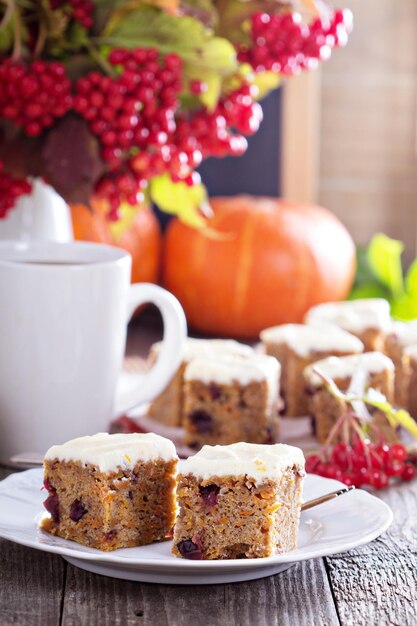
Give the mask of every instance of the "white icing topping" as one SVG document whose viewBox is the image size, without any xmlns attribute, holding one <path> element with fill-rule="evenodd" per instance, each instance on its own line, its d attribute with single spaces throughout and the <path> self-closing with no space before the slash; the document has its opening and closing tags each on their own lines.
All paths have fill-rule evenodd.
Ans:
<svg viewBox="0 0 417 626">
<path fill-rule="evenodd" d="M 138 461 L 146 462 L 158 458 L 167 461 L 177 458 L 175 447 L 172 441 L 152 433 L 113 434 L 103 433 L 98 433 L 91 436 L 86 436 L 71 440 L 61 445 L 52 446 L 45 455 L 45 460 L 57 459 L 61 461 L 78 461 L 96 466 L 104 473 L 115 471 L 119 468 L 132 470 Z"/>
<path fill-rule="evenodd" d="M 323 380 L 313 370 L 318 369 L 325 375 L 333 380 L 338 379 L 351 378 L 357 370 L 363 371 L 366 378 L 369 374 L 382 372 L 386 370 L 393 371 L 394 365 L 391 359 L 379 352 L 370 352 L 368 353 L 338 357 L 332 356 L 315 362 L 307 367 L 304 371 L 304 377 L 308 383 L 315 386 L 319 386 L 323 384 Z"/>
<path fill-rule="evenodd" d="M 184 375 L 184 380 L 189 381 L 196 380 L 207 384 L 214 383 L 229 385 L 236 382 L 242 385 L 247 385 L 254 381 L 266 381 L 268 389 L 268 402 L 271 404 L 277 400 L 279 389 L 278 390 L 281 367 L 276 358 L 270 356 L 258 354 L 253 352 L 249 358 L 242 357 L 237 355 L 227 355 L 220 358 L 196 358 L 190 361 L 185 370 Z"/>
<path fill-rule="evenodd" d="M 389 331 L 391 327 L 390 306 L 387 300 L 380 298 L 373 299 L 364 299 L 348 301 L 332 302 L 320 304 L 310 309 L 304 318 L 304 322 L 309 325 L 320 326 L 324 324 L 334 324 L 345 330 L 359 333 L 369 329 L 377 329 L 385 332 Z"/>
<path fill-rule="evenodd" d="M 249 346 L 238 342 L 234 340 L 208 339 L 203 339 L 187 338 L 183 345 L 183 361 L 188 362 L 195 358 L 201 356 L 211 356 L 215 357 L 223 355 L 232 354 L 244 356 L 249 356 L 253 354 L 254 350 Z M 158 352 L 162 343 L 158 342 L 151 347 L 153 351 Z"/>
<path fill-rule="evenodd" d="M 403 347 L 410 346 L 417 343 L 417 319 L 409 322 L 393 322 L 392 333 L 397 339 L 402 348 Z"/>
<path fill-rule="evenodd" d="M 265 329 L 260 333 L 261 340 L 265 343 L 286 343 L 298 356 L 307 357 L 316 352 L 327 352 L 336 351 L 358 353 L 362 352 L 364 347 L 361 341 L 356 337 L 334 326 L 324 328 L 311 326 L 300 324 L 286 324 Z"/>
<path fill-rule="evenodd" d="M 415 360 L 417 360 L 417 344 L 414 344 L 405 348 L 404 353 L 408 356 L 414 361 Z"/>
<path fill-rule="evenodd" d="M 202 480 L 207 480 L 215 476 L 228 476 L 245 475 L 254 479 L 258 485 L 268 479 L 277 479 L 289 467 L 296 465 L 303 469 L 305 462 L 303 453 L 299 448 L 283 444 L 266 445 L 241 442 L 224 446 L 212 446 L 205 445 L 198 453 L 181 462 L 180 471 L 182 475 L 191 474 Z"/>
</svg>

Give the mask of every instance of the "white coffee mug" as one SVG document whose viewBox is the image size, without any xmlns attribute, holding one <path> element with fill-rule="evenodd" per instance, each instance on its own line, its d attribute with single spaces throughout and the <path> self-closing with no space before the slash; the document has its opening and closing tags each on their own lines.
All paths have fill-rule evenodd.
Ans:
<svg viewBox="0 0 417 626">
<path fill-rule="evenodd" d="M 107 430 L 112 417 L 153 398 L 163 389 L 179 365 L 182 345 L 186 334 L 185 316 L 179 303 L 170 293 L 153 284 L 130 284 L 131 258 L 126 252 L 114 247 L 90 243 L 10 242 L 0 242 L 0 462 L 8 462 L 12 455 L 31 451 L 42 455 L 49 446 L 79 436 Z M 161 310 L 164 326 L 164 337 L 159 357 L 149 373 L 135 376 L 130 388 L 117 388 L 125 347 L 127 323 L 138 306 L 151 301 Z"/>
</svg>

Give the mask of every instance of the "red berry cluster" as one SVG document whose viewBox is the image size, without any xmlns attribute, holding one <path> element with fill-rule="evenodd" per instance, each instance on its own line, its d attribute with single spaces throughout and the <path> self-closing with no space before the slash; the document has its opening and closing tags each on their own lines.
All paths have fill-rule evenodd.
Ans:
<svg viewBox="0 0 417 626">
<path fill-rule="evenodd" d="M 250 47 L 243 45 L 238 49 L 238 60 L 248 63 L 258 72 L 268 70 L 286 75 L 293 75 L 305 69 L 311 69 L 317 66 L 319 62 L 330 57 L 332 48 L 345 45 L 352 27 L 352 14 L 350 10 L 337 10 L 327 18 L 317 18 L 309 24 L 303 23 L 301 15 L 297 13 L 290 13 L 271 15 L 264 13 L 254 13 L 251 18 L 251 37 L 252 43 Z"/>
<path fill-rule="evenodd" d="M 176 143 L 179 149 L 184 155 L 184 161 L 187 166 L 187 157 L 195 151 L 201 155 L 200 159 L 210 157 L 239 156 L 244 153 L 247 147 L 247 142 L 244 135 L 251 135 L 257 131 L 262 120 L 262 109 L 258 103 L 253 100 L 257 94 L 257 87 L 244 85 L 220 100 L 214 111 L 210 113 L 206 108 L 202 108 L 189 115 L 184 115 L 177 121 Z M 174 180 L 181 177 L 181 172 L 175 172 L 173 167 L 171 171 Z M 193 166 L 192 162 L 188 164 Z"/>
<path fill-rule="evenodd" d="M 5 118 L 24 128 L 26 135 L 33 137 L 37 136 L 46 128 L 51 126 L 56 119 L 66 114 L 72 106 L 71 83 L 67 77 L 64 65 L 57 62 L 48 63 L 40 61 L 36 61 L 28 65 L 10 60 L 5 60 L 0 65 L 0 118 Z"/>
<path fill-rule="evenodd" d="M 70 6 L 72 10 L 72 18 L 88 30 L 93 26 L 93 14 L 94 6 L 92 0 L 50 0 L 50 6 L 53 10 L 60 8 L 64 5 Z"/>
<path fill-rule="evenodd" d="M 14 178 L 3 170 L 3 164 L 0 160 L 0 218 L 4 218 L 8 214 L 9 210 L 13 208 L 18 198 L 23 195 L 31 193 L 32 187 L 30 183 L 27 180 L 19 178 Z"/>
<path fill-rule="evenodd" d="M 355 442 L 351 445 L 344 443 L 338 443 L 334 445 L 331 451 L 322 455 L 311 455 L 306 462 L 306 472 L 338 480 L 348 485 L 353 485 L 357 487 L 368 485 L 377 489 L 382 489 L 388 486 L 390 478 L 399 478 L 406 481 L 415 477 L 416 471 L 412 463 L 407 462 L 407 452 L 403 444 L 393 444 L 381 443 L 376 445 L 369 441 L 356 438 Z"/>
<path fill-rule="evenodd" d="M 113 78 L 94 72 L 80 79 L 76 85 L 75 110 L 88 121 L 92 133 L 97 136 L 102 147 L 102 158 L 107 163 L 109 171 L 98 183 L 96 190 L 97 195 L 105 197 L 110 203 L 111 217 L 116 218 L 121 199 L 135 205 L 141 198 L 142 191 L 151 177 L 165 170 L 172 155 L 169 147 L 176 128 L 175 115 L 179 103 L 178 97 L 181 87 L 182 60 L 175 54 L 170 54 L 160 60 L 158 50 L 138 48 L 132 51 L 117 48 L 111 52 L 109 58 L 110 63 L 120 69 L 120 76 Z"/>
</svg>

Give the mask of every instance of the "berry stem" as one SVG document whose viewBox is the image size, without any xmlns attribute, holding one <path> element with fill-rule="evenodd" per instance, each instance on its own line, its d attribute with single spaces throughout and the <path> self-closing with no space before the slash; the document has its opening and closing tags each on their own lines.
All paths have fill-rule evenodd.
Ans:
<svg viewBox="0 0 417 626">
<path fill-rule="evenodd" d="M 20 13 L 18 8 L 14 2 L 14 39 L 12 59 L 15 60 L 19 59 L 21 55 L 22 41 L 21 32 L 22 26 Z"/>
<path fill-rule="evenodd" d="M 14 9 L 14 1 L 12 0 L 2 0 L 2 4 L 6 4 L 5 12 L 3 17 L 1 21 L 0 22 L 0 32 L 6 29 L 7 25 L 12 17 Z"/>
<path fill-rule="evenodd" d="M 93 61 L 108 75 L 112 77 L 116 76 L 113 66 L 103 57 L 91 42 L 87 40 L 85 45 L 88 52 Z"/>
</svg>

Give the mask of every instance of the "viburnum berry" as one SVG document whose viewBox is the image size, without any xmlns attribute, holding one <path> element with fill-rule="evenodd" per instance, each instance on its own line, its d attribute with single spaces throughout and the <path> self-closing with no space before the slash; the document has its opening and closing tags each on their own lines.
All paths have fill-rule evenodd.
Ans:
<svg viewBox="0 0 417 626">
<path fill-rule="evenodd" d="M 357 487 L 370 486 L 376 489 L 383 489 L 387 487 L 391 478 L 399 478 L 403 480 L 411 480 L 416 474 L 416 469 L 412 463 L 406 462 L 407 452 L 403 444 L 393 444 L 381 443 L 376 445 L 367 439 L 361 439 L 355 436 L 352 445 L 341 442 L 335 443 L 330 450 L 326 445 L 322 454 L 309 456 L 306 461 L 306 471 L 323 477 L 336 479 L 348 485 L 353 485 Z"/>
<path fill-rule="evenodd" d="M 182 87 L 182 60 L 174 54 L 161 57 L 156 49 L 137 48 L 133 50 L 115 49 L 109 53 L 109 62 L 120 70 L 119 76 L 112 78 L 93 72 L 80 79 L 76 85 L 75 110 L 89 122 L 92 133 L 96 135 L 102 147 L 101 155 L 109 170 L 96 185 L 95 194 L 106 198 L 110 206 L 111 219 L 116 219 L 118 206 L 124 201 L 134 204 L 143 200 L 143 191 L 144 182 L 166 170 L 166 164 L 176 149 L 172 138 L 176 128 L 175 115 L 179 105 L 179 93 Z"/>
<path fill-rule="evenodd" d="M 0 117 L 9 120 L 22 127 L 27 135 L 33 137 L 38 136 L 44 129 L 49 127 L 54 123 L 55 119 L 64 116 L 71 108 L 73 103 L 70 81 L 67 77 L 65 68 L 61 63 L 37 61 L 30 64 L 7 59 L 0 62 Z"/>
<path fill-rule="evenodd" d="M 249 63 L 257 72 L 269 70 L 286 75 L 296 74 L 305 69 L 312 69 L 321 61 L 330 58 L 332 47 L 345 45 L 353 25 L 352 13 L 348 10 L 337 10 L 331 15 L 321 18 L 317 18 L 309 24 L 303 23 L 300 13 L 269 14 L 265 13 L 254 13 L 251 18 L 251 46 L 241 45 L 238 49 L 238 57 L 241 62 Z"/>
<path fill-rule="evenodd" d="M 64 7 L 68 7 L 71 16 L 75 21 L 79 22 L 82 26 L 88 30 L 93 26 L 93 17 L 94 5 L 92 0 L 50 0 L 50 6 L 53 10 Z"/>
<path fill-rule="evenodd" d="M 390 458 L 396 461 L 404 462 L 406 460 L 407 456 L 407 452 L 405 448 L 402 444 L 394 444 L 390 447 L 389 452 L 389 454 Z"/>
<path fill-rule="evenodd" d="M 416 475 L 416 469 L 414 465 L 410 463 L 406 463 L 404 466 L 401 476 L 402 480 L 407 481 L 412 480 Z"/>
<path fill-rule="evenodd" d="M 26 179 L 13 177 L 13 176 L 4 171 L 4 165 L 0 160 L 0 219 L 6 217 L 9 211 L 14 207 L 17 200 L 22 196 L 31 193 L 32 186 Z"/>
</svg>

